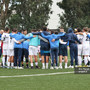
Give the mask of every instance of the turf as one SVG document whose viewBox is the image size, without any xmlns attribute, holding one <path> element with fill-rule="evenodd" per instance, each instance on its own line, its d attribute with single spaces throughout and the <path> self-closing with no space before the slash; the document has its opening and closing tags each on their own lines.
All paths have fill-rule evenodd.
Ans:
<svg viewBox="0 0 90 90">
<path fill-rule="evenodd" d="M 15 78 L 17 77 L 5 78 L 0 78 L 0 90 L 90 90 L 89 83 L 90 85 L 90 75 L 88 74 L 78 74 L 80 75 L 74 74 L 64 74 L 62 75 L 54 75 L 48 76 L 50 75 L 46 76 L 39 76 L 23 77 L 19 77 Z M 28 69 L 21 70 L 9 69 L 4 69 L 0 68 L 0 76 L 7 76 L 22 75 L 40 74 L 50 73 L 61 72 L 70 72 L 74 70 L 72 69 L 55 70 L 51 70 L 47 69 L 49 70 L 33 69 L 34 70 Z"/>
<path fill-rule="evenodd" d="M 16 77 L 4 78 L 0 78 L 0 90 L 90 90 L 90 75 L 88 74 L 61 74 L 59 75 L 53 75 L 41 76 L 21 77 Z M 41 74 L 53 73 L 60 72 L 71 72 L 75 70 L 73 69 L 65 69 L 53 70 L 47 69 L 49 70 L 35 69 L 25 69 L 21 70 L 13 69 L 6 69 L 0 68 L 0 76 L 8 76 L 23 75 Z M 41 64 L 39 61 L 39 65 L 41 68 Z M 70 59 L 70 57 L 67 58 Z M 69 66 L 69 63 L 68 64 Z M 50 67 L 50 64 L 49 65 Z"/>
</svg>

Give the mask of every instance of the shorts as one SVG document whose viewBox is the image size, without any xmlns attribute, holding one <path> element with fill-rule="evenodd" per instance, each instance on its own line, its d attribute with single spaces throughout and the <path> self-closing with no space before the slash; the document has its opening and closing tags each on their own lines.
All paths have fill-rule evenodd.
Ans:
<svg viewBox="0 0 90 90">
<path fill-rule="evenodd" d="M 83 51 L 83 46 L 82 45 L 78 45 L 78 55 L 82 55 Z"/>
<path fill-rule="evenodd" d="M 89 45 L 87 46 L 88 45 L 85 46 L 84 44 L 83 49 L 83 53 L 81 54 L 85 55 L 89 55 Z"/>
<path fill-rule="evenodd" d="M 3 55 L 9 55 L 9 50 L 7 49 L 3 49 Z"/>
<path fill-rule="evenodd" d="M 50 51 L 47 51 L 41 50 L 41 56 L 50 56 Z"/>
<path fill-rule="evenodd" d="M 14 56 L 14 49 L 9 49 L 8 52 L 9 57 L 10 56 Z"/>
<path fill-rule="evenodd" d="M 67 45 L 59 45 L 59 56 L 62 55 L 63 56 L 67 56 Z"/>
<path fill-rule="evenodd" d="M 37 55 L 38 50 L 37 47 L 33 46 L 29 46 L 29 55 Z"/>
</svg>

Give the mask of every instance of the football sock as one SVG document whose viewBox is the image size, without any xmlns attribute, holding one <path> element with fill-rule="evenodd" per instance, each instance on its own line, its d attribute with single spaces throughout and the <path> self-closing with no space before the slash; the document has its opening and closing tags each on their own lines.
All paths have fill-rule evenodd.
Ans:
<svg viewBox="0 0 90 90">
<path fill-rule="evenodd" d="M 35 62 L 35 65 L 38 66 L 38 62 Z"/>
<path fill-rule="evenodd" d="M 33 67 L 33 63 L 31 63 L 31 67 Z"/>
<path fill-rule="evenodd" d="M 46 68 L 48 68 L 48 63 L 46 63 Z"/>
<path fill-rule="evenodd" d="M 82 57 L 80 56 L 78 56 L 78 65 L 82 65 Z"/>
<path fill-rule="evenodd" d="M 84 57 L 84 63 L 86 66 L 88 62 L 87 57 Z"/>
<path fill-rule="evenodd" d="M 60 66 L 62 66 L 62 63 L 60 63 Z"/>
<path fill-rule="evenodd" d="M 3 57 L 2 60 L 3 66 L 5 66 L 5 57 Z"/>
</svg>

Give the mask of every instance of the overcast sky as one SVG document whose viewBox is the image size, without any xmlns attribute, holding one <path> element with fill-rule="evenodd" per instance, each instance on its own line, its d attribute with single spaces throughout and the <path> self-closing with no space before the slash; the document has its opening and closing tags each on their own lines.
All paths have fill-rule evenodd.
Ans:
<svg viewBox="0 0 90 90">
<path fill-rule="evenodd" d="M 50 18 L 48 22 L 49 22 L 48 28 L 51 29 L 57 29 L 59 25 L 59 24 L 58 21 L 59 23 L 59 18 L 57 14 L 60 14 L 64 11 L 58 7 L 56 3 L 60 1 L 63 1 L 61 0 L 53 0 L 53 3 L 52 8 L 53 14 L 50 15 Z"/>
</svg>

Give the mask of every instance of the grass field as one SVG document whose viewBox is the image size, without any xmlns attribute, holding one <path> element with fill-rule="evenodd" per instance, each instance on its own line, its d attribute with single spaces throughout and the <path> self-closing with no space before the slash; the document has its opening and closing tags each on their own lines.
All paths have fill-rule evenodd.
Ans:
<svg viewBox="0 0 90 90">
<path fill-rule="evenodd" d="M 49 70 L 35 69 L 25 69 L 21 70 L 15 69 L 4 69 L 0 68 L 0 86 L 0 90 L 90 90 L 90 75 L 88 74 L 82 74 L 66 73 L 66 74 L 63 72 L 72 72 L 75 70 L 73 69 L 63 69 L 53 70 L 47 69 Z M 59 73 L 63 73 L 61 74 L 55 74 L 56 73 L 58 72 Z M 20 75 L 29 75 L 27 76 L 22 76 L 22 77 Z M 39 66 L 41 66 L 41 64 L 39 61 Z M 1 77 L 2 76 L 8 76 L 6 77 Z M 46 75 L 49 73 L 50 73 L 50 75 Z M 54 74 L 56 75 L 52 75 L 53 72 Z M 37 75 L 37 74 L 41 74 L 42 75 Z M 18 74 L 19 76 L 17 77 Z M 7 77 L 10 76 L 12 77 Z M 33 76 L 30 76 L 31 75 Z M 37 76 L 34 76 L 35 75 Z M 16 77 L 13 77 L 14 76 Z"/>
</svg>

